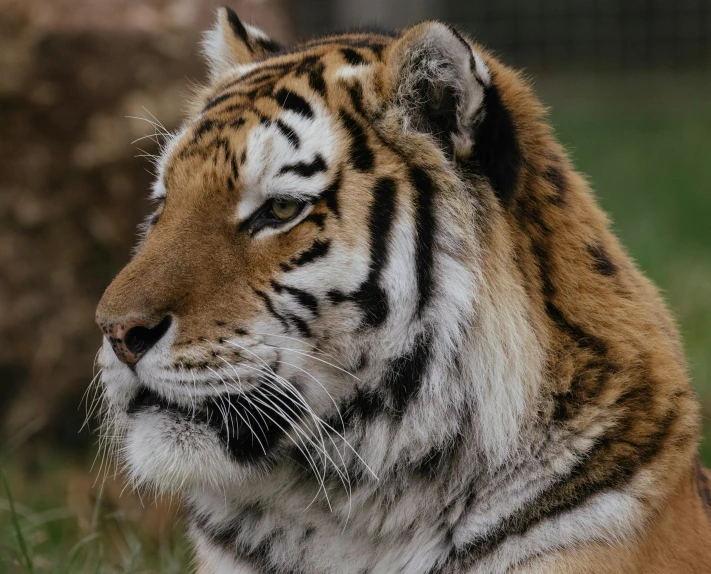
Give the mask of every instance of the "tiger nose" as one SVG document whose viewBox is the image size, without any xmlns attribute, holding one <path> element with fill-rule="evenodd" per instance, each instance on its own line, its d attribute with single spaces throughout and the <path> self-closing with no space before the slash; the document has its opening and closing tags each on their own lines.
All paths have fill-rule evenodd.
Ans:
<svg viewBox="0 0 711 574">
<path fill-rule="evenodd" d="M 172 322 L 170 315 L 166 315 L 160 322 L 152 326 L 145 320 L 135 318 L 115 321 L 98 321 L 99 325 L 110 343 L 117 358 L 121 361 L 131 366 L 135 365 L 166 333 Z"/>
</svg>

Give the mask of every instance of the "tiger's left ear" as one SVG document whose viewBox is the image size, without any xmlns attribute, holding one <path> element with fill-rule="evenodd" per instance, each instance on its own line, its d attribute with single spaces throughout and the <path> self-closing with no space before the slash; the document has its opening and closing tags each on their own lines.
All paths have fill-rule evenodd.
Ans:
<svg viewBox="0 0 711 574">
<path fill-rule="evenodd" d="M 392 101 L 398 109 L 405 131 L 423 132 L 432 136 L 449 157 L 460 151 L 467 153 L 471 148 L 471 131 L 484 102 L 486 89 L 491 84 L 491 75 L 484 61 L 455 29 L 435 20 L 419 24 L 408 30 L 392 47 L 388 56 L 389 81 Z"/>
<path fill-rule="evenodd" d="M 215 26 L 204 34 L 203 49 L 209 64 L 210 75 L 213 80 L 236 66 L 247 64 L 261 59 L 280 50 L 281 46 L 261 30 L 248 24 L 244 24 L 233 10 L 227 7 L 220 7 L 217 12 L 217 20 Z"/>
</svg>

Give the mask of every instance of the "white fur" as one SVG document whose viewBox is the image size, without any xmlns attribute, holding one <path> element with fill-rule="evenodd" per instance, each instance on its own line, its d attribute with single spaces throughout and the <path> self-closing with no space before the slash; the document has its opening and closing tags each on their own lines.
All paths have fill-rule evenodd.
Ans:
<svg viewBox="0 0 711 574">
<path fill-rule="evenodd" d="M 341 67 L 335 71 L 334 76 L 340 79 L 349 80 L 353 78 L 362 79 L 366 75 L 372 72 L 371 67 L 365 64 L 360 64 L 358 65 L 346 65 Z"/>
<path fill-rule="evenodd" d="M 259 125 L 250 132 L 246 140 L 247 158 L 240 175 L 245 192 L 237 208 L 237 219 L 241 220 L 246 218 L 263 204 L 269 197 L 286 196 L 307 200 L 313 198 L 325 189 L 335 175 L 333 171 L 322 172 L 308 178 L 301 177 L 293 172 L 283 174 L 279 173 L 283 166 L 300 162 L 311 163 L 319 154 L 327 165 L 333 165 L 335 156 L 340 146 L 331 116 L 316 102 L 310 102 L 316 118 L 309 119 L 291 111 L 282 111 L 275 120 L 281 119 L 296 132 L 301 141 L 300 149 L 296 150 L 272 122 L 269 126 Z"/>
</svg>

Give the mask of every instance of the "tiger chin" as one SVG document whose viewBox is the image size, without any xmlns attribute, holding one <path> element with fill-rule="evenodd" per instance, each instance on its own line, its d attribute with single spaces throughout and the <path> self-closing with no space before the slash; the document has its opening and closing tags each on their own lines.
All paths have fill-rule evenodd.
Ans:
<svg viewBox="0 0 711 574">
<path fill-rule="evenodd" d="M 334 35 L 285 48 L 223 7 L 204 41 L 210 82 L 194 96 L 190 118 L 164 143 L 152 195 L 157 208 L 144 227 L 136 254 L 103 294 L 96 316 L 105 336 L 101 355 L 104 429 L 134 485 L 181 496 L 200 573 L 697 573 L 711 571 L 710 477 L 698 462 L 699 408 L 690 387 L 678 332 L 659 294 L 620 246 L 588 186 L 554 138 L 543 109 L 524 79 L 450 26 L 431 20 L 400 32 Z"/>
</svg>

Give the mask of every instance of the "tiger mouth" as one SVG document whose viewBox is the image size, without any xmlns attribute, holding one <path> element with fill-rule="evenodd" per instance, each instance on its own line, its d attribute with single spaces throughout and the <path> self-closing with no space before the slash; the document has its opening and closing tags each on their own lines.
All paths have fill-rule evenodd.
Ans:
<svg viewBox="0 0 711 574">
<path fill-rule="evenodd" d="M 186 407 L 168 400 L 145 386 L 132 398 L 126 410 L 131 415 L 154 412 L 164 413 L 183 421 L 209 427 L 218 437 L 234 460 L 241 463 L 256 462 L 269 456 L 279 441 L 293 424 L 300 419 L 306 411 L 302 403 L 285 393 L 276 394 L 275 389 L 266 384 L 239 394 L 225 394 L 211 398 L 194 407 Z"/>
</svg>

